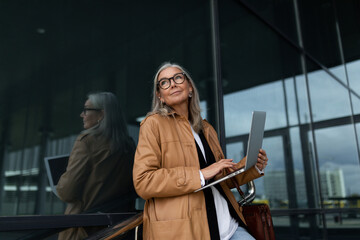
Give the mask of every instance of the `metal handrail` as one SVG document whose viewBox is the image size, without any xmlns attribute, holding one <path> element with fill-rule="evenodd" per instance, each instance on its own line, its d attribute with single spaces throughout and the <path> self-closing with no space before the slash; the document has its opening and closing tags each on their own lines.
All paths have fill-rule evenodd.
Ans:
<svg viewBox="0 0 360 240">
<path fill-rule="evenodd" d="M 247 183 L 247 191 L 245 195 L 244 195 L 243 199 L 239 200 L 238 203 L 241 206 L 249 204 L 255 199 L 256 191 L 255 185 L 254 181 L 251 181 Z"/>
<path fill-rule="evenodd" d="M 112 224 L 128 218 L 138 213 L 136 212 L 127 212 L 125 213 L 102 213 L 84 214 L 62 215 L 51 215 L 43 216 L 45 215 L 20 216 L 16 216 L 0 217 L 0 232 L 9 231 L 22 231 L 27 230 L 50 229 L 62 229 L 72 227 L 79 227 L 112 225 Z"/>
</svg>

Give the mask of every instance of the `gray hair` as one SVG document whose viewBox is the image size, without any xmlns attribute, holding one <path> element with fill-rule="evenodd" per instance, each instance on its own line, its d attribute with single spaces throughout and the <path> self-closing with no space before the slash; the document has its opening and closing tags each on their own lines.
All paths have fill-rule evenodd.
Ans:
<svg viewBox="0 0 360 240">
<path fill-rule="evenodd" d="M 168 62 L 164 62 L 159 68 L 157 72 L 154 77 L 153 90 L 152 111 L 146 115 L 159 114 L 162 116 L 167 116 L 171 113 L 173 113 L 173 109 L 165 104 L 161 103 L 160 99 L 157 97 L 157 93 L 159 93 L 159 88 L 157 83 L 160 72 L 169 67 L 174 67 L 179 69 L 185 73 L 186 78 L 189 82 L 193 88 L 192 97 L 189 97 L 189 103 L 188 107 L 189 111 L 189 120 L 194 131 L 198 133 L 202 130 L 202 123 L 200 103 L 198 91 L 193 80 L 188 72 L 184 68 L 177 64 Z"/>
<path fill-rule="evenodd" d="M 126 124 L 121 111 L 117 98 L 113 93 L 107 92 L 99 92 L 97 93 L 92 93 L 88 94 L 88 100 L 90 101 L 94 108 L 101 109 L 103 110 L 104 116 L 102 120 L 98 124 L 93 127 L 83 131 L 83 133 L 98 136 L 104 137 L 110 141 L 112 152 L 119 151 L 124 152 L 128 151 L 130 146 L 133 145 L 132 139 L 129 136 Z"/>
</svg>

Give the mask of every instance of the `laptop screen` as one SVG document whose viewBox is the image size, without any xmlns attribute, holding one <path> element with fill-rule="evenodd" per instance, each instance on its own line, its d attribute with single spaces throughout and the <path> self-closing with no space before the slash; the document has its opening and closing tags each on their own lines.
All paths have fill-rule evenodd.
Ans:
<svg viewBox="0 0 360 240">
<path fill-rule="evenodd" d="M 235 176 L 242 173 L 255 165 L 257 162 L 259 151 L 262 145 L 264 130 L 265 124 L 266 112 L 260 111 L 253 111 L 252 116 L 252 120 L 251 125 L 248 142 L 247 152 L 247 156 L 244 169 L 243 167 L 235 171 L 230 173 L 224 177 L 210 183 L 194 191 L 197 192 L 206 188 Z"/>
<path fill-rule="evenodd" d="M 68 163 L 69 155 L 61 155 L 59 156 L 47 157 L 43 160 L 45 160 L 45 164 L 49 180 L 51 186 L 56 186 L 61 176 L 66 170 L 67 165 Z"/>
<path fill-rule="evenodd" d="M 252 119 L 250 131 L 248 140 L 247 149 L 247 157 L 246 161 L 245 170 L 247 170 L 255 165 L 257 162 L 259 151 L 262 146 L 264 131 L 266 115 L 266 112 L 260 111 L 253 111 L 252 115 Z"/>
</svg>

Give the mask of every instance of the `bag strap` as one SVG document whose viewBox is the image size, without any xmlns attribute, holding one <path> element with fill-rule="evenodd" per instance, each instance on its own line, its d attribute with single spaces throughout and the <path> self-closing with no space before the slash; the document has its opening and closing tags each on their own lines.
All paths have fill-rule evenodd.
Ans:
<svg viewBox="0 0 360 240">
<path fill-rule="evenodd" d="M 230 178 L 232 182 L 235 186 L 237 190 L 243 199 L 247 198 L 246 197 L 242 190 L 240 188 L 237 182 L 234 178 L 233 176 L 232 178 Z M 229 174 L 230 172 L 228 168 L 226 168 L 226 172 Z"/>
</svg>

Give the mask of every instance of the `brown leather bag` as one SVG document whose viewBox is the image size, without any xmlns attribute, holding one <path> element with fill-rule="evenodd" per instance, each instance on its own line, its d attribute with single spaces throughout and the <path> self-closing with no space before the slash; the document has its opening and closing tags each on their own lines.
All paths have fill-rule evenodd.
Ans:
<svg viewBox="0 0 360 240">
<path fill-rule="evenodd" d="M 251 205 L 246 205 L 242 206 L 243 211 L 242 212 L 243 215 L 247 224 L 247 227 L 250 234 L 257 240 L 275 240 L 275 234 L 274 234 L 272 218 L 270 212 L 269 206 L 266 204 L 253 204 Z"/>
<path fill-rule="evenodd" d="M 240 188 L 235 179 L 231 178 L 232 183 L 234 184 L 240 195 L 243 199 L 243 201 L 239 201 L 239 204 L 242 208 L 242 213 L 245 219 L 249 233 L 257 240 L 275 240 L 275 236 L 273 228 L 273 224 L 271 215 L 269 207 L 267 204 L 254 204 L 248 203 L 253 200 L 247 201 L 247 197 Z M 255 186 L 252 180 L 250 185 L 248 185 L 253 187 L 253 197 L 255 197 Z"/>
</svg>

